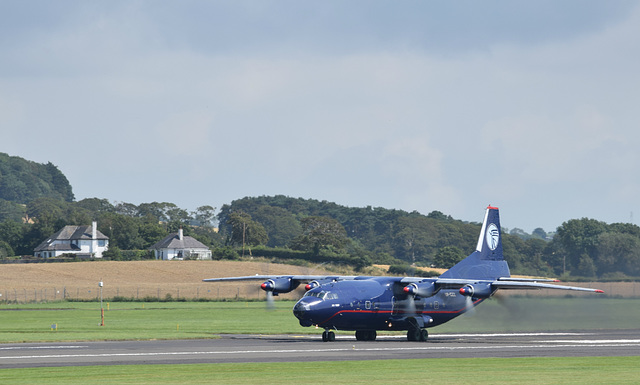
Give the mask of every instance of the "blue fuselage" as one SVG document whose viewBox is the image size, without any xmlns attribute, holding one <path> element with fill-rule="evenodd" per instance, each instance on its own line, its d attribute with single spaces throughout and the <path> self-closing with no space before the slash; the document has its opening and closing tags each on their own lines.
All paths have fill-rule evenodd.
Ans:
<svg viewBox="0 0 640 385">
<path fill-rule="evenodd" d="M 324 284 L 309 291 L 295 305 L 293 311 L 302 326 L 316 326 L 328 329 L 347 330 L 406 330 L 417 322 L 420 327 L 430 327 L 439 325 L 456 317 L 482 301 L 481 299 L 466 297 L 459 293 L 459 289 L 441 289 L 432 296 L 425 298 L 409 296 L 401 290 L 405 285 L 400 282 L 401 278 L 381 277 L 332 282 Z"/>
</svg>

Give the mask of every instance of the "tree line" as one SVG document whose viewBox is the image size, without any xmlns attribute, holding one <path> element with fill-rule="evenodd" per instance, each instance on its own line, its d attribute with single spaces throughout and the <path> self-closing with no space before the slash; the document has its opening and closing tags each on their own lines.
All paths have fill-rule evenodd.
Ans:
<svg viewBox="0 0 640 385">
<path fill-rule="evenodd" d="M 280 196 L 245 197 L 222 206 L 218 215 L 221 234 L 227 243 L 290 249 L 309 252 L 313 254 L 334 253 L 345 255 L 357 255 L 371 262 L 398 265 L 413 265 L 444 268 L 450 267 L 474 250 L 482 223 L 459 221 L 437 210 L 427 214 L 375 207 L 356 208 L 342 206 L 332 202 Z M 557 229 L 553 237 L 538 227 L 531 235 L 517 228 L 508 232 L 504 227 L 502 237 L 504 253 L 513 274 L 541 276 L 556 276 L 574 279 L 625 279 L 640 276 L 640 227 L 632 224 L 610 224 L 587 218 L 567 220 Z"/>
<path fill-rule="evenodd" d="M 411 265 L 447 268 L 463 258 L 474 249 L 481 223 L 456 220 L 438 211 L 423 215 L 416 212 L 370 207 L 360 208 L 346 207 L 331 202 L 281 196 L 244 197 L 224 205 L 217 214 L 215 207 L 204 205 L 191 212 L 167 202 L 155 202 L 136 205 L 128 203 L 112 203 L 105 199 L 91 198 L 73 202 L 47 197 L 38 198 L 19 206 L 19 220 L 0 212 L 0 258 L 32 254 L 35 247 L 48 237 L 66 225 L 90 224 L 92 220 L 97 220 L 99 230 L 110 238 L 110 249 L 106 257 L 114 259 L 151 258 L 150 246 L 182 227 L 185 235 L 192 236 L 211 248 L 216 259 L 237 259 L 243 256 L 261 256 L 278 259 L 344 263 L 361 268 L 374 263 L 405 266 Z M 526 275 L 620 279 L 640 276 L 640 227 L 632 224 L 608 224 L 593 219 L 571 219 L 559 226 L 552 240 L 518 232 L 510 235 L 503 230 L 502 238 L 504 253 L 513 273 Z"/>
<path fill-rule="evenodd" d="M 192 236 L 211 248 L 215 259 L 236 259 L 249 256 L 262 256 L 275 259 L 300 260 L 315 263 L 344 263 L 360 268 L 376 263 L 404 267 L 417 266 L 448 268 L 469 254 L 475 247 L 481 224 L 457 220 L 439 211 L 427 214 L 375 207 L 354 208 L 319 200 L 287 197 L 283 195 L 240 198 L 224 205 L 219 210 L 207 204 L 189 212 L 168 201 L 136 204 L 93 198 L 76 201 L 66 178 L 53 164 L 42 165 L 0 153 L 0 259 L 32 255 L 36 246 L 66 225 L 87 225 L 96 219 L 100 231 L 110 238 L 110 248 L 105 257 L 113 259 L 151 258 L 148 250 L 153 244 L 182 227 L 185 235 Z M 539 227 L 530 235 L 517 228 L 508 232 L 504 227 L 502 237 L 504 253 L 513 274 L 610 279 L 623 279 L 640 276 L 640 227 L 626 223 L 607 224 L 593 219 L 570 219 L 557 228 L 553 238 Z"/>
</svg>

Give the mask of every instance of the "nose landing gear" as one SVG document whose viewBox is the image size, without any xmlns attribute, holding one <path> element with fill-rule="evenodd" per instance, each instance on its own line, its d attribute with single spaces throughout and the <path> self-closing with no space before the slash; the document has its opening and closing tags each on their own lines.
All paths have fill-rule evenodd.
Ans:
<svg viewBox="0 0 640 385">
<path fill-rule="evenodd" d="M 325 342 L 330 342 L 335 341 L 335 334 L 334 332 L 329 330 L 325 330 L 322 335 L 322 341 Z"/>
</svg>

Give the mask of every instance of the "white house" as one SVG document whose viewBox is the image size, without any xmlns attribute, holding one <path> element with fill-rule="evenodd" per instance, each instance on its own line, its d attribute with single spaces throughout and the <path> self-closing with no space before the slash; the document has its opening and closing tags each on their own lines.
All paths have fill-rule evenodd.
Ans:
<svg viewBox="0 0 640 385">
<path fill-rule="evenodd" d="M 192 259 L 205 260 L 212 259 L 212 253 L 208 247 L 192 237 L 183 235 L 183 229 L 179 229 L 178 233 L 174 233 L 170 234 L 162 240 L 151 246 L 151 250 L 153 250 L 156 259 L 166 260 L 179 259 L 177 260 L 188 259 Z"/>
<path fill-rule="evenodd" d="M 109 238 L 97 230 L 97 222 L 93 221 L 91 226 L 66 226 L 40 244 L 34 251 L 34 256 L 42 258 L 48 258 L 57 257 L 64 254 L 75 254 L 80 257 L 93 258 L 102 258 L 103 254 L 108 248 Z"/>
</svg>

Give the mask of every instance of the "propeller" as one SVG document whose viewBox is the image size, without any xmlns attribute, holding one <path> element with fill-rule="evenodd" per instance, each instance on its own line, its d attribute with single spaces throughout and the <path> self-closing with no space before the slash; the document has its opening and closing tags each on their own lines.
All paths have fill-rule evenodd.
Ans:
<svg viewBox="0 0 640 385">
<path fill-rule="evenodd" d="M 409 316 L 416 317 L 417 315 L 417 311 L 415 301 L 415 296 L 413 295 L 407 295 L 405 311 L 408 317 Z"/>
<path fill-rule="evenodd" d="M 475 314 L 475 306 L 472 298 L 488 298 L 491 294 L 491 288 L 490 284 L 477 284 L 473 285 L 469 284 L 464 286 L 459 289 L 459 293 L 465 297 L 465 305 L 464 312 L 472 315 Z"/>
<path fill-rule="evenodd" d="M 276 277 L 268 280 L 261 284 L 261 289 L 267 293 L 267 300 L 266 302 L 268 311 L 275 309 L 274 297 L 275 296 L 281 293 L 288 293 L 296 289 L 299 285 L 299 281 L 291 279 L 291 277 Z"/>
<path fill-rule="evenodd" d="M 275 287 L 275 283 L 273 280 L 269 280 L 261 284 L 261 289 L 265 291 L 266 293 L 266 309 L 269 311 L 275 310 L 275 304 L 274 295 Z"/>
<path fill-rule="evenodd" d="M 275 310 L 275 303 L 274 298 L 273 291 L 266 291 L 266 308 L 268 311 L 272 311 Z"/>
<path fill-rule="evenodd" d="M 407 317 L 417 317 L 418 313 L 415 300 L 416 300 L 416 296 L 426 296 L 431 295 L 432 289 L 426 285 L 420 286 L 416 283 L 411 283 L 403 288 L 403 291 L 406 295 L 406 299 L 402 302 L 404 302 L 404 311 Z"/>
<path fill-rule="evenodd" d="M 476 310 L 475 309 L 475 308 L 472 297 L 468 296 L 465 296 L 465 314 L 474 315 Z"/>
</svg>

